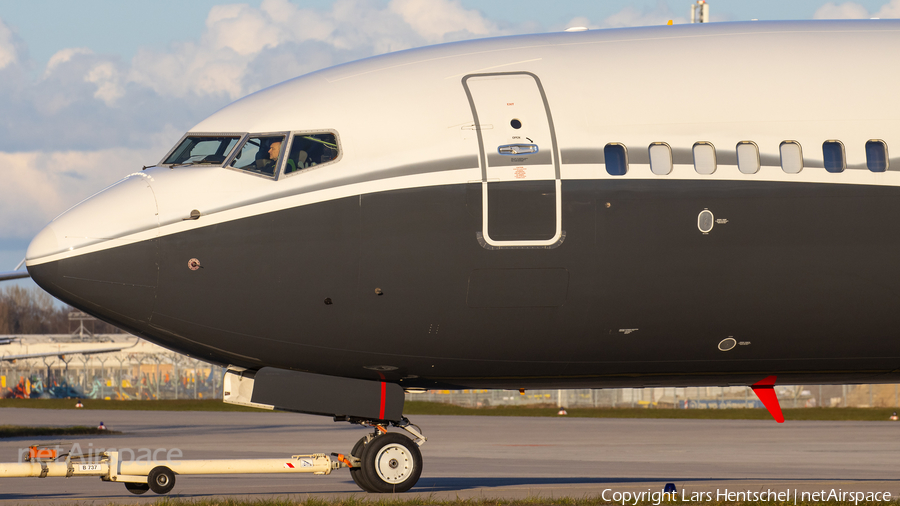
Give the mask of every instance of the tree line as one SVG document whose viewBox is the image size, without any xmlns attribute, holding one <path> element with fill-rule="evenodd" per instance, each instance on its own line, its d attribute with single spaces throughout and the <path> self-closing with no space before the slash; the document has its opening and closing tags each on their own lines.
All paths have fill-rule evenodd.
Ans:
<svg viewBox="0 0 900 506">
<path fill-rule="evenodd" d="M 0 334 L 67 334 L 78 330 L 78 322 L 68 320 L 69 313 L 76 310 L 60 303 L 47 293 L 36 287 L 27 288 L 16 285 L 10 285 L 0 289 Z M 96 334 L 117 333 L 123 332 L 115 327 L 102 321 L 85 321 L 86 330 Z"/>
</svg>

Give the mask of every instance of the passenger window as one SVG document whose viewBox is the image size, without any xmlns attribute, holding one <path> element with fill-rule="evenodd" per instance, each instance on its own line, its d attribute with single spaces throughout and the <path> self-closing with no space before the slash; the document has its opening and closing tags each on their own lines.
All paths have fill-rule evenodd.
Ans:
<svg viewBox="0 0 900 506">
<path fill-rule="evenodd" d="M 240 140 L 240 136 L 225 136 L 191 135 L 184 138 L 177 147 L 173 149 L 161 164 L 185 165 L 202 164 L 210 164 L 219 165 L 223 163 L 234 147 Z"/>
<path fill-rule="evenodd" d="M 628 165 L 627 158 L 627 151 L 624 145 L 619 143 L 608 143 L 604 149 L 604 158 L 607 172 L 611 175 L 626 175 Z"/>
<path fill-rule="evenodd" d="M 714 146 L 711 143 L 703 141 L 705 142 L 698 142 L 693 145 L 693 154 L 695 170 L 698 174 L 712 174 L 715 172 L 717 165 L 716 154 Z"/>
<path fill-rule="evenodd" d="M 758 147 L 753 141 L 741 141 L 736 146 L 737 163 L 740 172 L 746 174 L 754 174 L 758 172 L 760 167 L 760 163 Z"/>
<path fill-rule="evenodd" d="M 780 154 L 782 170 L 786 173 L 795 174 L 801 172 L 803 166 L 802 149 L 799 143 L 795 141 L 785 141 L 780 144 Z"/>
<path fill-rule="evenodd" d="M 867 166 L 870 171 L 875 172 L 884 172 L 888 169 L 889 162 L 886 143 L 881 140 L 870 140 L 866 142 L 866 150 Z"/>
<path fill-rule="evenodd" d="M 824 166 L 826 170 L 831 173 L 839 173 L 844 171 L 846 166 L 844 146 L 840 141 L 831 140 L 823 142 L 823 154 Z"/>
<path fill-rule="evenodd" d="M 661 142 L 654 142 L 649 147 L 649 154 L 651 170 L 654 174 L 661 175 L 666 175 L 671 172 L 673 165 L 671 148 L 667 143 Z"/>
<path fill-rule="evenodd" d="M 274 177 L 280 158 L 285 137 L 284 135 L 268 135 L 264 136 L 250 136 L 230 165 L 235 168 L 267 176 Z"/>
<path fill-rule="evenodd" d="M 286 175 L 320 164 L 326 163 L 336 159 L 339 153 L 335 134 L 331 133 L 317 133 L 315 134 L 295 134 L 293 138 L 292 143 L 284 171 Z"/>
</svg>

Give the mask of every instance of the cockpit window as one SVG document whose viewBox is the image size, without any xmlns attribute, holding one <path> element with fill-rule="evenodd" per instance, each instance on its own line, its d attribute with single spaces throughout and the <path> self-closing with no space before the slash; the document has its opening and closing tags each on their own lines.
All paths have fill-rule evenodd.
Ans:
<svg viewBox="0 0 900 506">
<path fill-rule="evenodd" d="M 231 163 L 232 167 L 262 175 L 274 177 L 280 157 L 285 139 L 285 135 L 258 135 L 249 137 L 242 147 L 240 151 Z"/>
<path fill-rule="evenodd" d="M 335 133 L 294 133 L 292 143 L 284 171 L 286 175 L 317 165 L 335 160 L 338 156 L 339 152 Z"/>
<path fill-rule="evenodd" d="M 165 164 L 182 165 L 207 164 L 222 165 L 240 139 L 239 135 L 233 136 L 187 136 L 181 142 L 162 163 Z"/>
</svg>

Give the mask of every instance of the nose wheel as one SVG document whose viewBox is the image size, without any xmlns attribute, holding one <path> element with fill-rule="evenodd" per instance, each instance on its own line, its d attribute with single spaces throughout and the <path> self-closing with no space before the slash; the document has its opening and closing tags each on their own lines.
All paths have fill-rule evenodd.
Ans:
<svg viewBox="0 0 900 506">
<path fill-rule="evenodd" d="M 382 427 L 374 433 L 366 436 L 358 441 L 351 452 L 351 456 L 358 459 L 358 464 L 350 469 L 351 476 L 356 484 L 365 491 L 372 493 L 394 493 L 407 491 L 415 485 L 421 474 L 423 466 L 422 456 L 418 444 L 405 435 L 398 433 L 386 433 Z M 425 440 L 419 433 L 411 431 L 420 442 Z"/>
</svg>

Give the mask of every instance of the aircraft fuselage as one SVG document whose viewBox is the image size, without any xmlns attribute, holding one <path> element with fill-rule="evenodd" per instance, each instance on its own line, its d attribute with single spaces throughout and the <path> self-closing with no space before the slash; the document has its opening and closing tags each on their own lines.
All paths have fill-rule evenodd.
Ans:
<svg viewBox="0 0 900 506">
<path fill-rule="evenodd" d="M 501 38 L 451 44 L 386 55 L 313 73 L 251 95 L 209 117 L 187 135 L 235 134 L 245 141 L 283 134 L 283 153 L 272 176 L 235 169 L 239 146 L 218 166 L 163 164 L 132 175 L 58 218 L 33 241 L 26 264 L 35 281 L 64 302 L 169 348 L 209 361 L 255 369 L 265 366 L 423 387 L 506 388 L 748 384 L 775 373 L 783 384 L 900 381 L 898 286 L 900 279 L 900 159 L 889 158 L 889 149 L 900 149 L 900 106 L 892 97 L 900 21 L 748 23 L 596 31 Z M 312 135 L 334 135 L 338 156 L 292 172 L 288 144 Z M 835 168 L 834 142 L 840 142 L 841 170 Z"/>
</svg>

